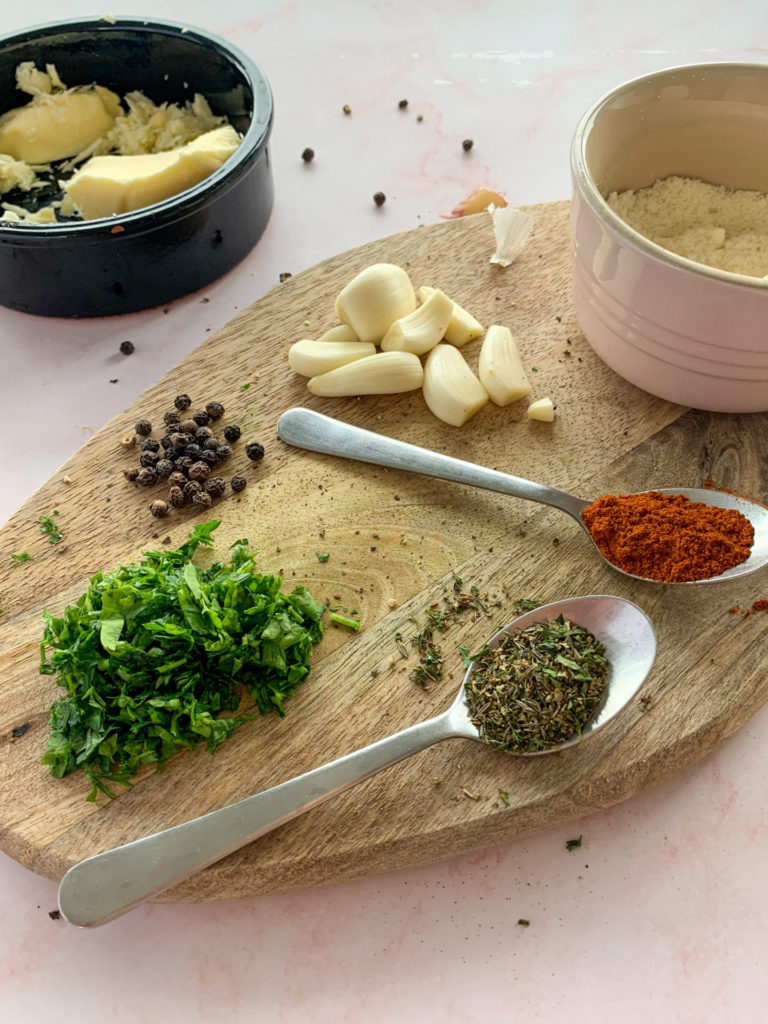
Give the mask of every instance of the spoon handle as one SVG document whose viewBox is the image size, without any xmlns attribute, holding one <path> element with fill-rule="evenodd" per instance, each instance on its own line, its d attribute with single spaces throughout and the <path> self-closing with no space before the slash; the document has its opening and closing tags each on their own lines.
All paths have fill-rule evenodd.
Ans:
<svg viewBox="0 0 768 1024">
<path fill-rule="evenodd" d="M 293 408 L 282 414 L 277 423 L 278 436 L 287 444 L 317 452 L 339 456 L 486 489 L 555 507 L 575 518 L 583 526 L 581 511 L 589 502 L 551 487 L 483 467 L 363 429 L 305 408 Z"/>
<path fill-rule="evenodd" d="M 59 909 L 68 922 L 85 927 L 106 923 L 288 821 L 384 769 L 447 737 L 477 735 L 468 726 L 463 728 L 453 708 L 444 713 L 264 791 L 181 824 L 92 857 L 75 865 L 64 875 L 59 888 Z"/>
</svg>

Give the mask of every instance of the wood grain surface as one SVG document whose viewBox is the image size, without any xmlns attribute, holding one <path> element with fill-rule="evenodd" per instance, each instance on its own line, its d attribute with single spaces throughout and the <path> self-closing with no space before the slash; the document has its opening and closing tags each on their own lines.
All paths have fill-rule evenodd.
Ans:
<svg viewBox="0 0 768 1024">
<path fill-rule="evenodd" d="M 287 407 L 305 405 L 364 427 L 586 496 L 660 486 L 698 486 L 706 479 L 764 502 L 768 497 L 768 421 L 765 415 L 729 416 L 687 411 L 629 386 L 596 358 L 578 330 L 571 307 L 567 202 L 530 207 L 536 228 L 521 257 L 507 270 L 488 264 L 494 238 L 486 214 L 424 227 L 346 252 L 284 282 L 208 340 L 93 438 L 25 504 L 0 533 L 0 847 L 27 867 L 55 880 L 80 859 L 244 797 L 447 708 L 463 677 L 458 645 L 476 647 L 513 617 L 519 597 L 547 601 L 588 593 L 612 593 L 631 598 L 650 615 L 659 635 L 659 657 L 639 699 L 589 742 L 545 758 L 519 759 L 466 740 L 448 740 L 386 771 L 205 870 L 162 896 L 167 901 L 225 900 L 316 885 L 437 860 L 538 830 L 618 802 L 698 759 L 741 725 L 768 697 L 762 662 L 768 616 L 729 613 L 768 594 L 768 583 L 759 576 L 711 587 L 683 588 L 634 582 L 599 562 L 578 526 L 560 513 L 499 495 L 287 448 L 276 437 L 276 419 Z M 249 478 L 248 490 L 221 500 L 213 512 L 221 521 L 212 558 L 223 558 L 232 539 L 245 536 L 260 553 L 260 567 L 309 586 L 318 598 L 359 612 L 360 633 L 331 628 L 315 653 L 311 675 L 288 705 L 285 719 L 263 718 L 246 725 L 213 756 L 204 751 L 178 756 L 159 774 L 149 771 L 114 801 L 85 802 L 88 786 L 78 774 L 57 781 L 38 763 L 47 739 L 48 707 L 63 692 L 38 671 L 42 608 L 57 614 L 86 588 L 90 574 L 138 559 L 143 550 L 182 543 L 197 517 L 188 509 L 154 521 L 146 509 L 155 493 L 126 483 L 122 470 L 137 460 L 118 443 L 140 416 L 159 424 L 177 392 L 188 391 L 196 408 L 216 398 L 244 431 L 227 471 L 243 470 Z M 334 296 L 357 271 L 376 260 L 400 263 L 418 284 L 438 285 L 487 324 L 506 323 L 517 337 L 537 396 L 551 395 L 558 409 L 553 425 L 527 421 L 524 402 L 502 410 L 490 404 L 460 430 L 433 419 L 420 395 L 330 400 L 313 398 L 286 365 L 286 346 L 332 326 Z M 401 657 L 395 636 L 409 637 L 429 606 L 450 596 L 454 571 L 488 598 L 491 618 L 466 612 L 441 638 L 445 676 L 426 691 L 408 678 L 417 656 Z M 64 540 L 52 546 L 39 531 L 39 518 L 55 509 Z M 243 443 L 260 439 L 268 452 L 259 466 L 246 464 Z M 16 566 L 9 554 L 28 550 L 34 560 Z M 475 366 L 479 341 L 463 350 Z"/>
</svg>

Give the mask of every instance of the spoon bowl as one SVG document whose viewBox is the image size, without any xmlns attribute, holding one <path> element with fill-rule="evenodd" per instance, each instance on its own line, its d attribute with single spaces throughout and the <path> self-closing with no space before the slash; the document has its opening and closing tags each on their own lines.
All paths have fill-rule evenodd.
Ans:
<svg viewBox="0 0 768 1024">
<path fill-rule="evenodd" d="M 66 921 L 85 928 L 106 923 L 281 825 L 386 768 L 442 740 L 462 737 L 484 742 L 470 717 L 465 698 L 465 687 L 472 669 L 470 664 L 456 699 L 445 712 L 276 786 L 192 820 L 82 861 L 66 872 L 59 887 L 59 908 Z M 605 646 L 610 668 L 603 702 L 580 735 L 537 754 L 549 753 L 583 741 L 608 723 L 634 697 L 654 663 L 656 648 L 655 630 L 645 614 L 631 602 L 618 597 L 600 595 L 573 598 L 545 605 L 523 614 L 490 639 L 489 645 L 497 644 L 503 634 L 561 615 L 590 631 Z"/>
<path fill-rule="evenodd" d="M 287 444 L 308 450 L 352 459 L 482 488 L 555 507 L 571 516 L 586 533 L 600 557 L 616 571 L 631 578 L 658 584 L 662 581 L 627 573 L 605 557 L 594 542 L 582 518 L 582 512 L 591 502 L 551 487 L 476 465 L 369 431 L 304 408 L 294 408 L 282 414 L 277 423 L 278 436 Z M 768 509 L 749 499 L 717 490 L 678 487 L 653 489 L 663 494 L 680 495 L 707 505 L 736 510 L 749 520 L 754 530 L 754 538 L 749 557 L 742 563 L 714 576 L 690 581 L 663 581 L 665 585 L 697 585 L 732 580 L 763 568 L 768 562 Z"/>
</svg>

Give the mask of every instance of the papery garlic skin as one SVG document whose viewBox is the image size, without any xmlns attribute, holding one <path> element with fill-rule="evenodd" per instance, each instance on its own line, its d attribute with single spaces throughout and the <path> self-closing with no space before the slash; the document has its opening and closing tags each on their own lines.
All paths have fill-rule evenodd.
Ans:
<svg viewBox="0 0 768 1024">
<path fill-rule="evenodd" d="M 415 390 L 423 385 L 424 370 L 418 357 L 412 353 L 400 352 L 376 353 L 310 379 L 307 386 L 313 394 L 325 397 L 341 397 L 380 394 L 395 394 Z"/>
<path fill-rule="evenodd" d="M 533 220 L 529 215 L 520 210 L 510 207 L 500 209 L 491 207 L 489 211 L 491 215 L 496 243 L 496 251 L 490 258 L 490 263 L 506 267 L 512 263 L 524 245 L 530 235 L 533 228 Z"/>
<path fill-rule="evenodd" d="M 424 369 L 423 393 L 426 404 L 435 416 L 452 426 L 461 426 L 485 405 L 489 397 L 484 387 L 473 373 L 459 350 L 454 345 L 438 344 L 428 355 Z"/>
<path fill-rule="evenodd" d="M 336 300 L 335 309 L 337 318 L 352 328 L 360 341 L 377 343 L 382 339 L 393 322 L 413 312 L 416 307 L 416 296 L 410 279 L 403 269 L 393 264 L 379 263 L 367 267 L 354 277 L 342 290 Z"/>
</svg>

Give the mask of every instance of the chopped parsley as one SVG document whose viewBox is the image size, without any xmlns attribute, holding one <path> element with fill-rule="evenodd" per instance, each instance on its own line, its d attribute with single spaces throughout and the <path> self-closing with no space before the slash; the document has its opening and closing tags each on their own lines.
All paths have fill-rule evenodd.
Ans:
<svg viewBox="0 0 768 1024">
<path fill-rule="evenodd" d="M 581 847 L 582 843 L 582 834 L 577 838 L 568 840 L 565 844 L 566 848 L 569 852 Z"/>
<path fill-rule="evenodd" d="M 48 534 L 49 543 L 56 544 L 62 540 L 63 534 L 57 528 L 51 517 L 41 516 L 39 520 L 40 524 L 40 531 L 44 534 Z M 58 510 L 53 510 L 52 516 L 58 516 Z"/>
<path fill-rule="evenodd" d="M 316 552 L 316 556 L 319 562 L 324 563 L 328 562 L 330 556 L 330 552 Z"/>
<path fill-rule="evenodd" d="M 17 563 L 24 563 L 28 561 L 32 560 L 32 556 L 26 551 L 23 551 L 19 553 L 12 553 L 10 558 Z"/>
</svg>

